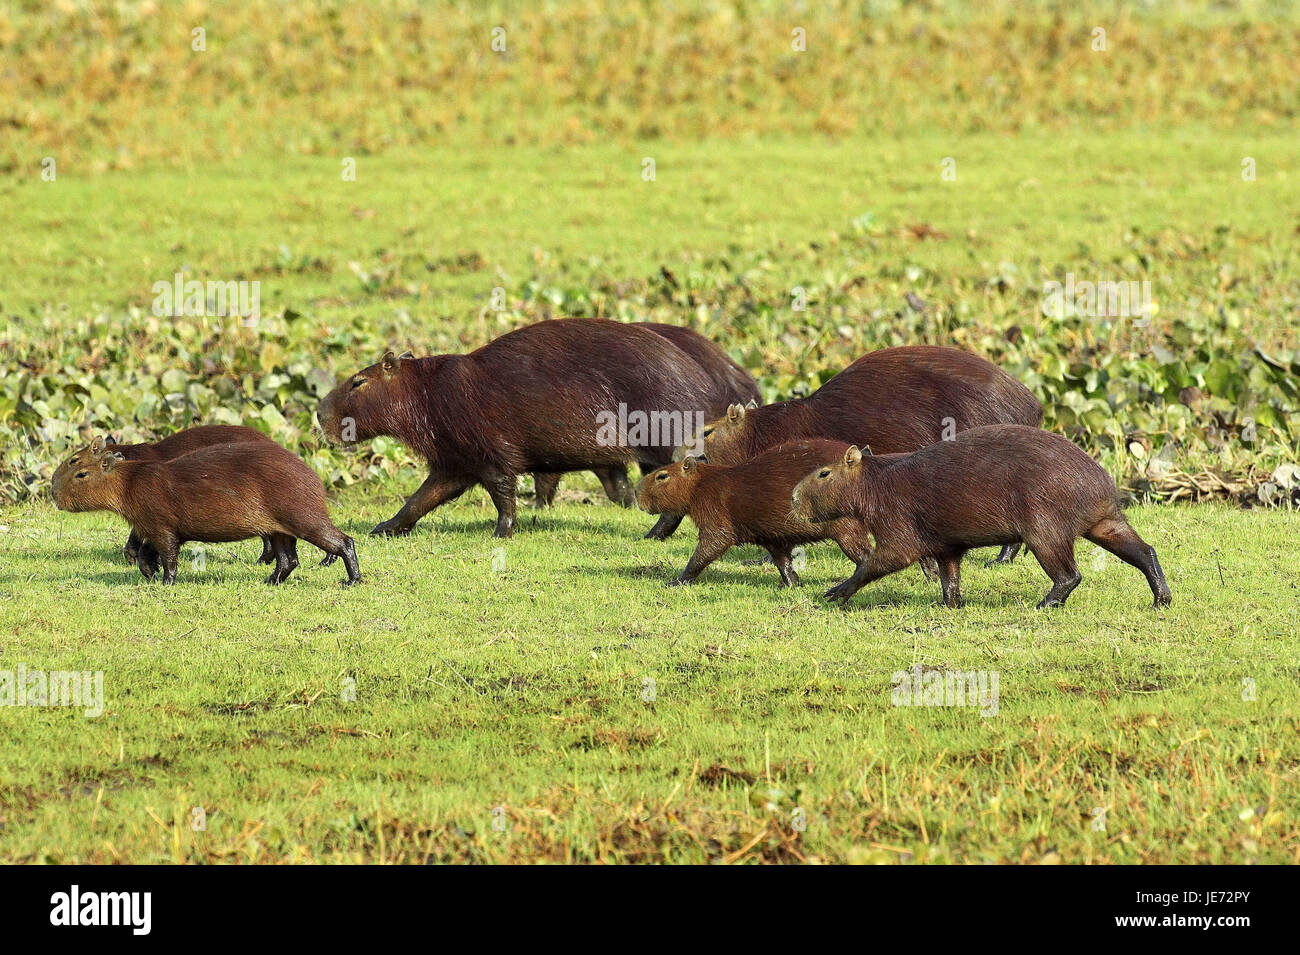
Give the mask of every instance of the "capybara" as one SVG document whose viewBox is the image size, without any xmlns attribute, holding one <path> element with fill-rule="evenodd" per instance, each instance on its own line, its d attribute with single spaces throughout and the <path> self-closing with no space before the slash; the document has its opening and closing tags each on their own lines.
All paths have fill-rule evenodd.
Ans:
<svg viewBox="0 0 1300 955">
<path fill-rule="evenodd" d="M 86 462 L 94 461 L 108 449 L 131 461 L 157 461 L 170 460 L 200 449 L 223 444 L 274 443 L 270 438 L 253 428 L 230 425 L 200 425 L 178 431 L 167 437 L 151 443 L 118 444 L 109 436 L 96 436 L 90 444 L 75 451 L 55 471 L 51 480 L 52 494 L 57 498 L 61 487 L 68 477 Z M 128 564 L 136 564 L 141 542 L 133 528 L 122 551 Z M 262 537 L 263 550 L 258 562 L 273 563 L 274 555 L 269 538 Z M 156 571 L 158 564 L 157 552 L 150 547 L 146 554 Z"/>
<path fill-rule="evenodd" d="M 792 549 L 798 546 L 832 538 L 856 565 L 867 560 L 871 546 L 862 522 L 849 518 L 824 524 L 811 522 L 792 513 L 789 497 L 796 483 L 814 467 L 840 456 L 847 447 L 843 442 L 815 439 L 787 443 L 763 452 L 736 467 L 721 467 L 691 456 L 646 475 L 637 486 L 637 504 L 651 514 L 689 515 L 700 531 L 697 546 L 685 569 L 673 584 L 692 583 L 704 569 L 733 546 L 750 542 L 768 550 L 785 586 L 800 584 L 792 562 Z"/>
<path fill-rule="evenodd" d="M 510 332 L 469 354 L 406 358 L 387 353 L 380 361 L 347 378 L 322 401 L 317 413 L 323 432 L 336 441 L 363 441 L 383 434 L 397 438 L 426 459 L 431 474 L 393 517 L 374 527 L 373 534 L 406 534 L 425 513 L 481 483 L 497 508 L 496 537 L 510 537 L 516 521 L 515 485 L 518 474 L 625 468 L 630 461 L 648 468 L 670 462 L 674 448 L 712 413 L 724 411 L 730 387 L 723 387 L 693 358 L 666 337 L 638 324 L 576 318 L 545 321 Z"/>
<path fill-rule="evenodd" d="M 180 545 L 188 541 L 227 542 L 262 536 L 270 539 L 276 565 L 267 583 L 281 584 L 297 566 L 296 539 L 303 538 L 332 556 L 343 558 L 349 585 L 360 580 L 353 541 L 334 526 L 329 519 L 322 481 L 303 460 L 276 444 L 255 442 L 242 445 L 221 445 L 198 450 L 166 462 L 129 461 L 111 450 L 75 470 L 60 486 L 56 499 L 59 508 L 70 511 L 112 510 L 127 519 L 143 540 L 155 547 L 162 561 L 164 584 L 175 583 Z M 141 549 L 137 565 L 146 579 L 152 579 L 154 570 Z"/>
<path fill-rule="evenodd" d="M 948 606 L 961 606 L 960 563 L 967 549 L 1020 541 L 1032 552 L 1054 584 L 1038 607 L 1060 606 L 1081 580 L 1074 558 L 1074 541 L 1082 536 L 1144 572 L 1158 607 L 1170 604 L 1171 595 L 1154 549 L 1138 536 L 1121 512 L 1118 489 L 1109 475 L 1085 452 L 1060 435 L 1021 425 L 998 425 L 972 429 L 904 457 L 888 460 L 862 455 L 856 447 L 802 479 L 792 492 L 792 509 L 809 521 L 832 521 L 855 517 L 874 538 L 874 549 L 849 578 L 826 593 L 828 598 L 846 600 L 866 584 L 903 568 L 925 555 L 937 560 L 943 599 Z"/>
<path fill-rule="evenodd" d="M 652 331 L 667 339 L 696 361 L 716 385 L 715 393 L 708 399 L 719 411 L 734 402 L 753 407 L 758 405 L 760 393 L 756 383 L 748 372 L 735 362 L 717 344 L 688 328 L 662 323 L 638 323 L 638 327 Z M 594 471 L 610 501 L 626 506 L 635 502 L 625 466 Z M 534 473 L 535 499 L 538 506 L 549 506 L 553 503 L 561 475 L 554 473 Z M 680 523 L 680 518 L 664 515 L 645 537 L 663 539 L 670 535 Z"/>
<path fill-rule="evenodd" d="M 767 448 L 793 439 L 820 437 L 868 447 L 877 455 L 913 452 L 967 429 L 987 425 L 1014 423 L 1038 428 L 1044 415 L 1041 404 L 1023 384 L 983 358 L 955 348 L 932 346 L 907 346 L 882 349 L 859 358 L 809 396 L 750 409 L 734 403 L 723 417 L 708 423 L 693 442 L 694 450 L 718 465 L 735 465 Z M 998 557 L 998 562 L 1010 562 L 1019 546 L 1009 544 Z"/>
</svg>

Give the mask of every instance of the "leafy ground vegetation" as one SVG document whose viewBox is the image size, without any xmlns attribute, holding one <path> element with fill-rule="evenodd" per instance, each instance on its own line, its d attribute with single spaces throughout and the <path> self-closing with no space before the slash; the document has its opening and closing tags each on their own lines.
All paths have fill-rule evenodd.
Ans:
<svg viewBox="0 0 1300 955">
<path fill-rule="evenodd" d="M 1300 22 L 1289 5 L 1192 3 L 1118 13 L 1108 5 L 819 4 L 798 14 L 769 3 L 661 10 L 637 4 L 470 5 L 22 3 L 0 10 L 0 275 L 0 670 L 102 671 L 105 712 L 0 705 L 0 858 L 27 861 L 1298 861 L 1296 535 L 1300 182 L 1292 67 L 1300 51 Z M 779 591 L 772 567 L 744 567 L 738 550 L 690 589 L 661 587 L 686 562 L 692 531 L 663 544 L 638 539 L 647 519 L 604 503 L 589 475 L 567 477 L 557 510 L 527 515 L 514 541 L 491 541 L 488 500 L 476 491 L 393 542 L 364 537 L 422 477 L 407 451 L 385 438 L 349 452 L 328 446 L 311 425 L 318 396 L 390 347 L 425 353 L 470 349 L 516 326 L 567 315 L 676 322 L 710 335 L 756 375 L 769 401 L 809 392 L 866 350 L 908 342 L 955 344 L 997 360 L 1043 399 L 1048 425 L 1086 446 L 1128 490 L 1133 524 L 1161 552 L 1175 604 L 1155 614 L 1140 574 L 1081 543 L 1082 585 L 1061 612 L 1035 612 L 1047 580 L 1031 559 L 1000 569 L 970 561 L 964 611 L 948 612 L 916 570 L 874 584 L 841 611 L 817 596 L 849 570 L 834 548 L 810 547 L 803 591 Z M 121 520 L 54 511 L 45 484 L 59 457 L 93 432 L 136 441 L 201 421 L 251 424 L 304 455 L 332 488 L 335 520 L 357 539 L 365 585 L 344 592 L 336 570 L 305 565 L 279 590 L 262 587 L 255 542 L 187 550 L 176 589 L 145 584 L 120 564 Z M 997 673 L 996 708 L 893 705 L 895 673 Z M 257 282 L 258 320 L 160 310 L 155 283 Z M 1138 282 L 1143 309 L 1065 309 L 1051 288 Z"/>
</svg>

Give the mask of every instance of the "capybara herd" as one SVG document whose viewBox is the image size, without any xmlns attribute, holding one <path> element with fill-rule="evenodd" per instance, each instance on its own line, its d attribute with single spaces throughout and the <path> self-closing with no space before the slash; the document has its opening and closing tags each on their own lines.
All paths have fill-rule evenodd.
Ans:
<svg viewBox="0 0 1300 955">
<path fill-rule="evenodd" d="M 1061 605 L 1081 580 L 1074 558 L 1075 540 L 1082 536 L 1143 571 L 1158 607 L 1170 604 L 1170 592 L 1155 552 L 1124 519 L 1113 479 L 1084 452 L 1064 437 L 1041 430 L 1043 407 L 1024 385 L 983 358 L 950 347 L 910 346 L 881 349 L 861 357 L 809 396 L 762 406 L 756 381 L 717 345 L 685 327 L 576 318 L 545 321 L 513 331 L 470 353 L 422 357 L 386 352 L 378 362 L 344 378 L 319 404 L 317 418 L 326 437 L 346 445 L 384 435 L 400 440 L 424 459 L 430 474 L 395 515 L 377 525 L 371 534 L 404 535 L 429 511 L 481 485 L 497 509 L 495 536 L 510 537 L 516 524 L 516 480 L 531 473 L 538 506 L 550 505 L 563 472 L 595 472 L 610 500 L 659 516 L 646 537 L 667 539 L 688 516 L 699 530 L 697 547 L 674 585 L 690 583 L 732 546 L 751 543 L 767 550 L 785 586 L 799 585 L 795 549 L 820 541 L 835 541 L 856 569 L 825 596 L 845 601 L 866 584 L 916 563 L 937 569 L 944 605 L 961 607 L 960 562 L 969 549 L 996 545 L 1007 563 L 1023 542 L 1053 582 L 1040 607 Z M 123 556 L 146 578 L 175 583 L 180 544 L 262 539 L 262 561 L 275 564 L 267 583 L 280 584 L 298 567 L 297 540 L 306 540 L 325 552 L 324 565 L 342 557 L 348 584 L 361 579 L 353 540 L 331 523 L 322 482 L 306 462 L 250 427 L 211 425 L 190 428 L 151 444 L 117 444 L 100 436 L 60 464 L 51 481 L 55 501 L 64 511 L 114 510 L 131 525 Z M 643 472 L 634 493 L 626 470 L 632 462 Z"/>
</svg>

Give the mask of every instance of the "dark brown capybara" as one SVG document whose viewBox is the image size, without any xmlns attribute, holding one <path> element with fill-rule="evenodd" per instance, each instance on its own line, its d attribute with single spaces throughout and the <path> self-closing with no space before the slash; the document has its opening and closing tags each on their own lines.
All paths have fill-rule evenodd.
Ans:
<svg viewBox="0 0 1300 955">
<path fill-rule="evenodd" d="M 659 323 L 637 323 L 639 327 L 652 331 L 667 339 L 696 361 L 717 387 L 709 402 L 721 411 L 734 402 L 756 408 L 761 397 L 757 384 L 749 373 L 729 357 L 719 345 L 692 330 L 681 326 Z M 625 466 L 594 471 L 608 498 L 615 503 L 628 506 L 635 502 Z M 553 503 L 561 475 L 553 473 L 534 473 L 537 506 L 549 506 Z M 649 538 L 663 539 L 670 535 L 680 523 L 680 518 L 675 520 L 669 515 L 665 515 L 645 536 Z"/>
<path fill-rule="evenodd" d="M 651 514 L 688 515 L 699 529 L 699 541 L 685 569 L 671 584 L 692 583 L 706 567 L 735 545 L 750 543 L 766 548 L 777 568 L 784 586 L 795 586 L 801 583 L 792 564 L 792 548 L 832 538 L 856 565 L 867 560 L 870 550 L 869 538 L 861 522 L 850 518 L 817 524 L 793 514 L 789 498 L 796 483 L 814 467 L 843 454 L 847 446 L 842 442 L 815 439 L 791 442 L 767 450 L 736 467 L 721 467 L 691 456 L 646 475 L 637 486 L 637 505 Z"/>
<path fill-rule="evenodd" d="M 647 469 L 670 462 L 674 448 L 722 403 L 717 382 L 698 362 L 667 338 L 640 325 L 600 319 L 556 319 L 515 330 L 468 354 L 405 359 L 388 352 L 380 362 L 348 377 L 322 401 L 317 413 L 323 432 L 335 441 L 361 441 L 385 434 L 396 438 L 426 459 L 431 474 L 394 517 L 374 527 L 373 534 L 406 534 L 424 514 L 476 485 L 484 486 L 497 509 L 496 537 L 511 536 L 516 511 L 515 482 L 519 474 L 624 468 L 632 461 Z"/>
<path fill-rule="evenodd" d="M 862 356 L 808 397 L 774 403 L 751 410 L 733 404 L 724 416 L 707 424 L 693 444 L 694 450 L 720 465 L 735 465 L 765 449 L 794 439 L 820 437 L 868 447 L 877 455 L 912 452 L 971 428 L 997 424 L 1019 424 L 1038 428 L 1044 415 L 1040 401 L 1020 382 L 982 357 L 954 348 L 934 346 L 907 346 L 882 349 Z M 1000 563 L 1011 562 L 1019 547 L 1009 543 L 996 560 Z"/>
<path fill-rule="evenodd" d="M 1054 583 L 1038 607 L 1060 606 L 1081 580 L 1074 558 L 1074 542 L 1080 535 L 1142 571 L 1152 589 L 1155 607 L 1167 606 L 1172 598 L 1154 549 L 1133 530 L 1120 510 L 1119 493 L 1113 480 L 1092 458 L 1065 437 L 1019 424 L 974 428 L 904 457 L 887 460 L 862 455 L 856 447 L 802 479 L 792 492 L 792 508 L 807 520 L 830 521 L 855 518 L 873 535 L 875 546 L 869 558 L 858 565 L 853 575 L 826 593 L 830 599 L 847 600 L 865 584 L 897 571 L 926 555 L 937 560 L 943 599 L 948 606 L 961 606 L 960 562 L 968 549 L 1023 541 Z"/>
<path fill-rule="evenodd" d="M 140 536 L 157 550 L 162 562 L 164 584 L 175 583 L 180 545 L 188 541 L 229 542 L 260 536 L 270 539 L 276 565 L 267 583 L 282 583 L 298 565 L 296 543 L 301 537 L 331 555 L 344 559 L 349 585 L 360 580 L 353 541 L 330 522 L 322 481 L 302 459 L 272 442 L 213 446 L 166 461 L 128 461 L 110 449 L 95 460 L 83 462 L 61 485 L 55 500 L 63 511 L 112 510 L 127 519 Z M 142 547 L 136 563 L 145 579 L 152 579 L 154 570 Z"/>
<path fill-rule="evenodd" d="M 203 448 L 226 444 L 274 443 L 268 436 L 252 428 L 232 425 L 201 425 L 185 429 L 152 443 L 117 444 L 110 436 L 96 436 L 90 444 L 78 449 L 60 464 L 52 476 L 51 487 L 53 495 L 57 499 L 60 489 L 69 476 L 88 462 L 94 462 L 107 450 L 120 455 L 124 460 L 152 462 L 170 460 Z M 140 539 L 133 528 L 122 551 L 128 564 L 135 565 L 141 546 Z M 271 564 L 275 559 L 269 538 L 262 537 L 263 550 L 258 562 Z M 156 571 L 158 565 L 157 551 L 148 547 L 147 559 L 151 561 Z"/>
</svg>

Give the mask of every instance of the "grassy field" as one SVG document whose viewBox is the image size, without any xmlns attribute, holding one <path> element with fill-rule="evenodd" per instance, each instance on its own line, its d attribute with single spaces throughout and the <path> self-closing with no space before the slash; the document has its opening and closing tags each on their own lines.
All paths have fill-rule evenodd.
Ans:
<svg viewBox="0 0 1300 955">
<path fill-rule="evenodd" d="M 809 60 L 791 55 L 789 10 L 777 3 L 685 5 L 649 17 L 638 4 L 464 5 L 302 3 L 272 31 L 268 3 L 32 3 L 0 11 L 0 221 L 0 702 L 8 671 L 101 671 L 104 711 L 0 705 L 0 861 L 1300 862 L 1300 587 L 1295 556 L 1300 498 L 1300 257 L 1293 70 L 1297 13 L 1284 4 L 1189 2 L 1117 12 L 1110 5 L 878 3 L 808 13 Z M 351 450 L 329 447 L 312 425 L 319 396 L 388 348 L 462 352 L 522 324 L 575 314 L 687 324 L 719 342 L 758 379 L 768 401 L 806 393 L 869 349 L 924 341 L 984 353 L 1036 391 L 1050 426 L 1085 446 L 1127 490 L 1134 527 L 1160 551 L 1174 605 L 1154 612 L 1141 574 L 1081 541 L 1082 584 L 1060 611 L 1034 610 L 1049 583 L 1031 557 L 998 569 L 967 561 L 963 611 L 947 611 L 916 568 L 867 587 L 844 609 L 819 597 L 851 569 L 832 546 L 810 548 L 801 591 L 779 590 L 774 568 L 742 565 L 754 549 L 735 550 L 691 588 L 666 589 L 694 545 L 689 524 L 667 544 L 640 539 L 651 519 L 606 503 L 589 475 L 566 477 L 556 510 L 524 512 L 514 540 L 491 540 L 492 509 L 480 490 L 427 517 L 406 540 L 366 537 L 424 476 L 405 448 L 385 438 Z M 286 587 L 265 588 L 255 541 L 184 550 L 176 588 L 144 583 L 121 563 L 119 518 L 57 513 L 47 495 L 52 467 L 92 433 L 140 441 L 200 421 L 251 424 L 305 457 L 328 484 L 335 521 L 357 539 L 364 584 L 346 590 L 310 549 Z M 158 314 L 153 284 L 185 279 L 259 282 L 260 320 Z M 1067 278 L 1151 282 L 1151 318 L 1052 314 L 1043 286 Z M 997 713 L 967 706 L 893 706 L 893 675 L 919 666 L 922 673 L 998 676 Z M 208 30 L 207 56 L 178 60 L 198 22 Z M 509 53 L 487 51 L 496 22 L 508 24 Z M 1094 25 L 1107 25 L 1109 54 L 1089 50 Z"/>
<path fill-rule="evenodd" d="M 56 515 L 44 504 L 8 511 L 0 619 L 5 661 L 24 660 L 29 668 L 103 670 L 106 710 L 97 720 L 65 709 L 7 709 L 0 810 L 5 860 L 86 861 L 708 861 L 1297 862 L 1295 807 L 1299 699 L 1294 642 L 1296 579 L 1276 571 L 1294 558 L 1294 518 L 1277 512 L 1147 506 L 1129 514 L 1167 567 L 1175 603 L 1157 614 L 1141 575 L 1085 543 L 1078 550 L 1085 581 L 1062 611 L 1034 610 L 1049 581 L 1031 559 L 1000 569 L 968 561 L 965 611 L 947 611 L 915 568 L 864 590 L 845 610 L 826 606 L 818 594 L 851 568 L 832 547 L 810 548 L 803 589 L 780 590 L 773 567 L 743 567 L 738 549 L 689 590 L 663 586 L 686 562 L 694 534 L 684 531 L 666 545 L 636 538 L 650 520 L 638 512 L 570 503 L 526 521 L 513 541 L 492 541 L 489 502 L 480 495 L 435 514 L 408 539 L 362 541 L 363 586 L 344 590 L 338 569 L 305 565 L 283 588 L 263 588 L 254 543 L 209 547 L 201 572 L 187 550 L 177 588 L 144 585 L 120 563 L 121 521 L 100 515 Z M 984 670 L 999 674 L 998 711 L 891 706 L 891 675 L 919 664 L 926 670 Z M 342 527 L 358 537 L 395 505 L 393 495 L 349 493 L 336 509 Z M 193 808 L 205 809 L 206 831 L 191 829 Z"/>
</svg>

